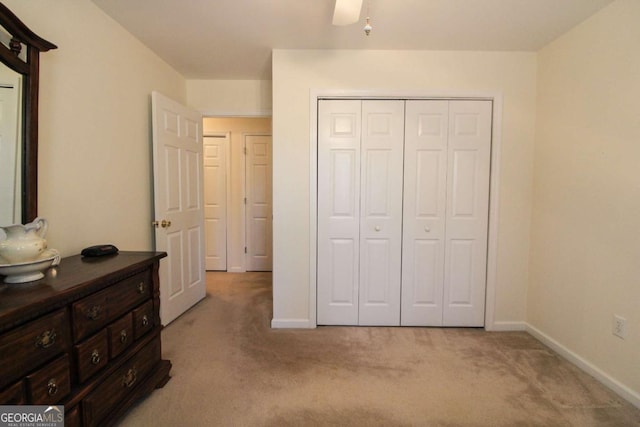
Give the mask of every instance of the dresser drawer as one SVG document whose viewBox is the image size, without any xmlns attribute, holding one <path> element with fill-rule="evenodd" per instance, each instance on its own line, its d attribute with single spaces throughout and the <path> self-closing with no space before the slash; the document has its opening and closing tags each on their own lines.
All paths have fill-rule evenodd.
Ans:
<svg viewBox="0 0 640 427">
<path fill-rule="evenodd" d="M 0 366 L 0 389 L 23 376 L 28 372 L 52 359 L 56 356 L 66 351 L 68 347 L 68 329 L 66 312 L 62 309 L 21 326 L 0 336 L 0 354 L 2 354 L 2 362 Z"/>
<path fill-rule="evenodd" d="M 35 372 L 26 377 L 27 394 L 29 398 L 29 402 L 33 404 L 55 404 L 59 403 L 70 393 L 71 387 L 68 356 L 64 355 Z"/>
<path fill-rule="evenodd" d="M 133 311 L 134 327 L 134 333 L 135 339 L 138 339 L 149 331 L 154 328 L 153 305 L 151 300 L 137 308 Z"/>
<path fill-rule="evenodd" d="M 125 279 L 109 288 L 103 290 L 72 304 L 73 325 L 74 343 L 79 341 L 105 326 L 136 306 L 150 298 L 152 284 L 150 271 L 147 270 Z"/>
<path fill-rule="evenodd" d="M 77 364 L 78 378 L 79 382 L 83 382 L 107 365 L 108 359 L 108 345 L 107 330 L 104 329 L 82 343 L 75 346 L 75 352 Z"/>
<path fill-rule="evenodd" d="M 23 381 L 20 381 L 12 385 L 1 391 L 0 392 L 0 405 L 22 405 L 26 403 L 24 391 Z"/>
<path fill-rule="evenodd" d="M 65 408 L 65 418 L 64 427 L 81 427 L 80 404 L 68 410 L 69 409 Z"/>
<path fill-rule="evenodd" d="M 126 397 L 138 384 L 144 381 L 145 377 L 151 373 L 160 359 L 160 344 L 159 337 L 156 337 L 132 357 L 123 364 L 111 375 L 103 382 L 94 389 L 82 402 L 82 412 L 84 421 L 86 426 L 99 425 L 102 420 L 109 414 L 110 410 Z"/>
<path fill-rule="evenodd" d="M 134 340 L 132 317 L 132 313 L 128 313 L 127 315 L 108 326 L 109 352 L 111 359 L 115 358 L 125 350 Z"/>
</svg>

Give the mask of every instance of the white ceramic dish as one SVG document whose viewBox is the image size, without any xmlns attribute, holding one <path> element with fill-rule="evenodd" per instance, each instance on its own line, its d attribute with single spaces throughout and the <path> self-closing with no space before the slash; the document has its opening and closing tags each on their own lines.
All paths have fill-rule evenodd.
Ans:
<svg viewBox="0 0 640 427">
<path fill-rule="evenodd" d="M 37 260 L 12 264 L 0 264 L 0 275 L 6 276 L 4 279 L 4 283 L 11 284 L 19 284 L 38 280 L 44 277 L 44 273 L 48 268 L 59 264 L 60 260 L 60 256 L 57 250 L 53 249 L 45 249 Z"/>
</svg>

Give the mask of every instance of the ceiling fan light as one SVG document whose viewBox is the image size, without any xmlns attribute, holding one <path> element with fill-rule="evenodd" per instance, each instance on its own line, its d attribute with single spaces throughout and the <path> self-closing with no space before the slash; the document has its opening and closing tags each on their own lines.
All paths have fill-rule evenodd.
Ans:
<svg viewBox="0 0 640 427">
<path fill-rule="evenodd" d="M 363 29 L 366 35 L 369 36 L 372 29 L 372 27 L 370 24 L 370 19 L 368 16 L 366 19 L 366 24 Z"/>
<path fill-rule="evenodd" d="M 360 18 L 360 14 L 362 6 L 362 0 L 336 0 L 333 18 L 333 25 L 342 26 L 352 24 L 358 22 Z"/>
</svg>

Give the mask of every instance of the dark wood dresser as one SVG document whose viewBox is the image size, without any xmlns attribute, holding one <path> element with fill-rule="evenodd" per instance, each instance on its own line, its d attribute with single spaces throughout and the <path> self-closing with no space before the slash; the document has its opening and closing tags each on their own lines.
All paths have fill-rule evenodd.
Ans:
<svg viewBox="0 0 640 427">
<path fill-rule="evenodd" d="M 160 259 L 167 255 L 162 252 L 121 252 L 115 255 L 93 258 L 71 257 L 63 258 L 59 266 L 48 270 L 44 279 L 25 284 L 0 285 L 0 404 L 62 404 L 65 408 L 65 423 L 67 427 L 83 425 L 88 426 L 113 424 L 137 399 L 166 384 L 172 364 L 161 358 L 161 328 L 159 313 L 159 283 L 158 270 Z"/>
</svg>

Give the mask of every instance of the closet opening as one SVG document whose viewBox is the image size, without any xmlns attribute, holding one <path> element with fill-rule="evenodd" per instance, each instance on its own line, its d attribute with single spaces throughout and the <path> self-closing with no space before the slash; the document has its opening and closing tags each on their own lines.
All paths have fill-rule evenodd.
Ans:
<svg viewBox="0 0 640 427">
<path fill-rule="evenodd" d="M 313 233 L 310 254 L 312 269 L 310 310 L 318 325 L 448 326 L 493 328 L 499 159 L 499 114 L 501 103 L 498 96 L 382 96 L 332 95 L 316 93 L 312 98 L 311 152 L 311 221 Z"/>
</svg>

